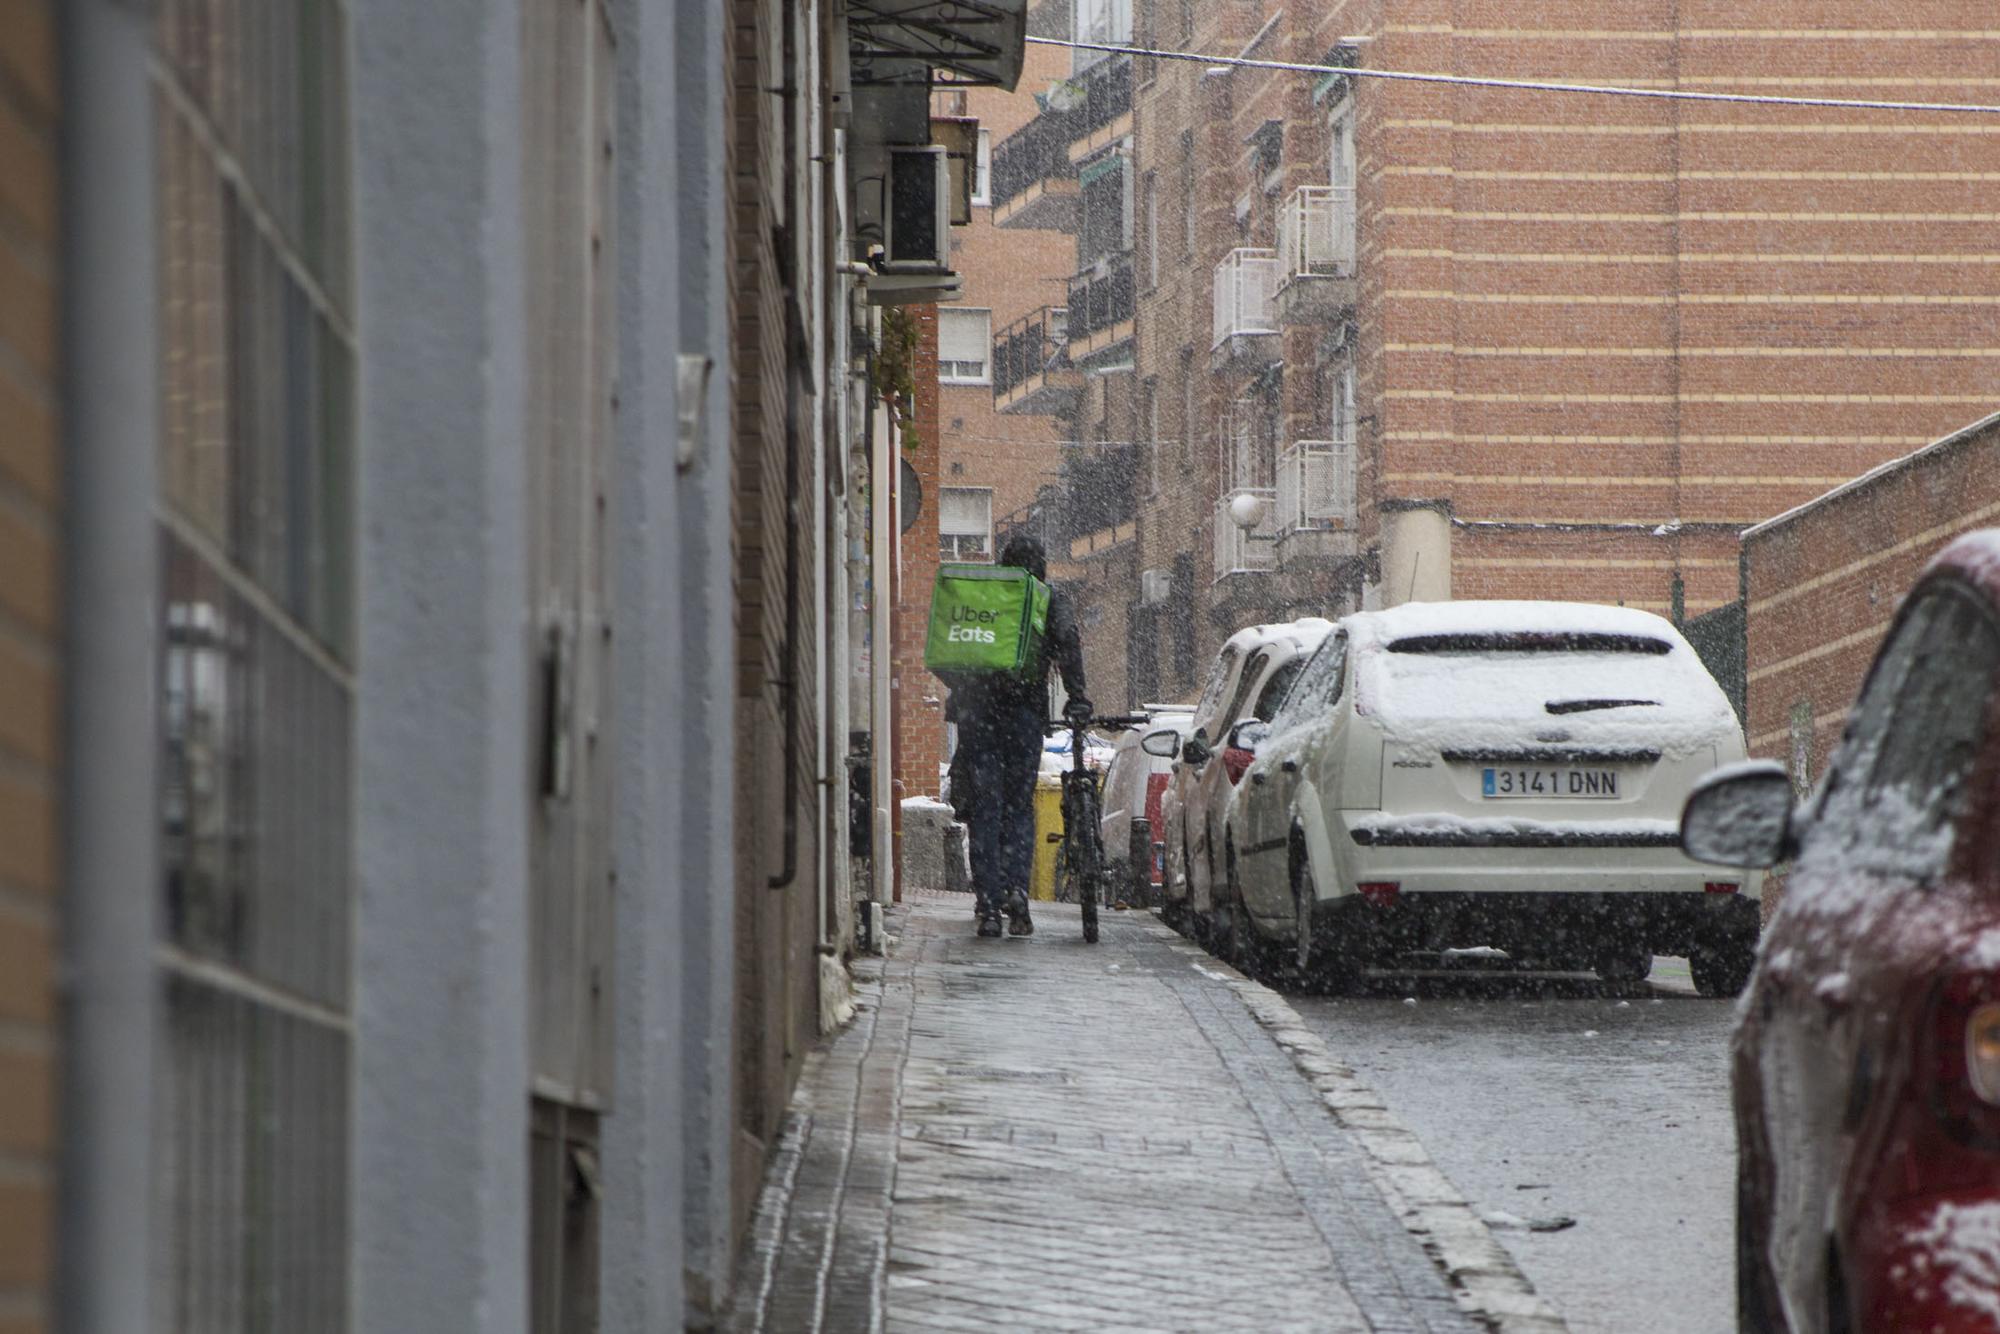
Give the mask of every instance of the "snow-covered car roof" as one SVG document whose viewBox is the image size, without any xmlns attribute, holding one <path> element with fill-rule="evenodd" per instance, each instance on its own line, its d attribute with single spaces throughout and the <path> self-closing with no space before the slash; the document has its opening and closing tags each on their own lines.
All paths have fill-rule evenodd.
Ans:
<svg viewBox="0 0 2000 1334">
<path fill-rule="evenodd" d="M 1523 633 L 1557 636 L 1607 635 L 1658 639 L 1670 646 L 1680 645 L 1682 639 L 1667 619 L 1638 609 L 1577 602 L 1547 601 L 1470 600 L 1446 602 L 1412 602 L 1381 611 L 1354 614 L 1344 621 L 1356 643 L 1389 643 L 1399 639 L 1466 634 Z"/>
<path fill-rule="evenodd" d="M 1306 617 L 1288 622 L 1259 624 L 1242 628 L 1232 634 L 1225 644 L 1245 654 L 1279 639 L 1292 638 L 1300 641 L 1303 647 L 1313 647 L 1333 631 L 1333 621 L 1317 617 Z"/>
</svg>

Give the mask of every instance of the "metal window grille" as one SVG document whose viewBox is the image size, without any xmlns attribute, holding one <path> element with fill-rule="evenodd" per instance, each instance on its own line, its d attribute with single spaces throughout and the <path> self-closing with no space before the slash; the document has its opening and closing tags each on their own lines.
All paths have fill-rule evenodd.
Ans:
<svg viewBox="0 0 2000 1334">
<path fill-rule="evenodd" d="M 353 351 L 345 0 L 160 0 L 155 7 L 162 337 L 161 792 L 164 1008 L 155 1284 L 166 1329 L 342 1331 L 348 1324 L 351 1020 L 353 605 Z"/>
</svg>

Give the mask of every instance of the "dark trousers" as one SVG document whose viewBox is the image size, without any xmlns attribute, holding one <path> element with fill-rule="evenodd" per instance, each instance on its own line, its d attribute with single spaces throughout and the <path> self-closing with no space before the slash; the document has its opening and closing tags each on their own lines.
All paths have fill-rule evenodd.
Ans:
<svg viewBox="0 0 2000 1334">
<path fill-rule="evenodd" d="M 975 891 L 982 909 L 999 910 L 1010 893 L 1028 893 L 1034 846 L 1034 791 L 1044 739 L 1044 719 L 1038 709 L 1009 704 L 959 719 L 958 747 L 968 752 L 965 772 L 971 788 L 968 814 L 971 870 Z"/>
</svg>

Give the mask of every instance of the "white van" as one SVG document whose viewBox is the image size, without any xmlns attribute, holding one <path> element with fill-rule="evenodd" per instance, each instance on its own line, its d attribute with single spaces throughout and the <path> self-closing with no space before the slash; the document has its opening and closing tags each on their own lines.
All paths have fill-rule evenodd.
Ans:
<svg viewBox="0 0 2000 1334">
<path fill-rule="evenodd" d="M 1256 752 L 1229 812 L 1226 856 L 1240 952 L 1282 948 L 1296 966 L 1341 972 L 1397 954 L 1492 945 L 1543 967 L 1590 967 L 1609 981 L 1644 978 L 1655 953 L 1688 954 L 1704 994 L 1733 994 L 1747 977 L 1759 926 L 1760 876 L 1707 869 L 1682 854 L 1678 818 L 1687 793 L 1706 772 L 1744 758 L 1743 734 L 1728 700 L 1685 639 L 1663 618 L 1637 610 L 1562 602 L 1469 601 L 1405 606 L 1347 617 L 1306 667 L 1268 727 L 1242 726 L 1235 740 Z"/>
</svg>

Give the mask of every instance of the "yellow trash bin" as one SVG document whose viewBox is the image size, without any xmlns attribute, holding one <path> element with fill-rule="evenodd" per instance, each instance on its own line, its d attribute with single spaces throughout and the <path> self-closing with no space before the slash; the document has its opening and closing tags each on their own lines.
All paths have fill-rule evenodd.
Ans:
<svg viewBox="0 0 2000 1334">
<path fill-rule="evenodd" d="M 1063 832 L 1060 778 L 1050 775 L 1042 775 L 1038 779 L 1034 797 L 1034 818 L 1035 840 L 1030 889 L 1031 899 L 1051 902 L 1055 896 L 1055 867 L 1060 843 L 1051 840 L 1052 835 L 1058 840 Z"/>
</svg>

